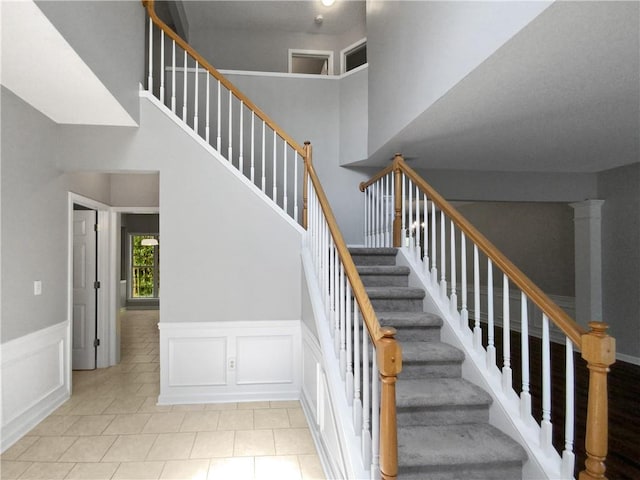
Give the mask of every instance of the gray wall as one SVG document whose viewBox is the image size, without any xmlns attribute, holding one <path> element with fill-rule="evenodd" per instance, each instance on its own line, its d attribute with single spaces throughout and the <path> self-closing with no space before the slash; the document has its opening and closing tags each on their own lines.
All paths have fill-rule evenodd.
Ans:
<svg viewBox="0 0 640 480">
<path fill-rule="evenodd" d="M 598 175 L 599 198 L 605 200 L 602 209 L 602 246 L 603 320 L 611 325 L 610 333 L 617 338 L 617 351 L 640 358 L 640 163 L 635 164 L 603 172 Z"/>
<path fill-rule="evenodd" d="M 340 132 L 340 161 L 341 165 L 368 158 L 367 144 L 368 122 L 368 66 L 362 70 L 347 75 L 340 80 L 339 106 L 340 110 Z"/>
<path fill-rule="evenodd" d="M 424 111 L 550 4 L 546 2 L 405 2 L 373 0 L 367 2 L 367 41 L 369 68 L 369 152 L 374 153 L 404 127 Z"/>
<path fill-rule="evenodd" d="M 141 1 L 50 1 L 36 1 L 38 6 L 54 25 L 71 46 L 98 77 L 136 122 L 139 117 L 138 111 L 137 84 L 144 82 L 145 56 L 145 14 Z"/>
</svg>

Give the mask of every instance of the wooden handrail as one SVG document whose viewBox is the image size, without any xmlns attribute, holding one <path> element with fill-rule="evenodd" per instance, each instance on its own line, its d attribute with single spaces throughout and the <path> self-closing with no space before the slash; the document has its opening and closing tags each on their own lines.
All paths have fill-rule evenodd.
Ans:
<svg viewBox="0 0 640 480">
<path fill-rule="evenodd" d="M 438 207 L 443 212 L 473 241 L 484 254 L 508 276 L 511 281 L 533 301 L 563 332 L 577 346 L 581 346 L 581 336 L 588 332 L 577 323 L 554 302 L 464 217 L 405 162 L 401 155 L 397 154 L 394 158 L 392 164 L 382 171 L 388 173 L 395 170 L 400 170 L 418 186 Z M 373 181 L 360 183 L 360 188 L 363 192 Z M 381 178 L 381 172 L 374 177 Z M 394 237 L 396 222 L 394 222 Z M 401 213 L 396 211 L 396 215 Z"/>
<path fill-rule="evenodd" d="M 238 100 L 242 101 L 247 108 L 251 110 L 284 140 L 302 156 L 304 156 L 305 150 L 267 115 L 260 109 L 230 81 L 225 77 L 184 40 L 161 20 L 156 14 L 154 4 L 156 0 L 141 0 L 144 5 L 151 20 L 161 29 L 195 60 L 233 94 Z"/>
</svg>

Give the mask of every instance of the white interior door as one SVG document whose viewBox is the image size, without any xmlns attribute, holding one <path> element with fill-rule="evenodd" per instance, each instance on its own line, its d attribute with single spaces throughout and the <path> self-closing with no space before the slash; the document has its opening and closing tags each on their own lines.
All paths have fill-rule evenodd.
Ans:
<svg viewBox="0 0 640 480">
<path fill-rule="evenodd" d="M 73 339 L 72 366 L 74 370 L 96 369 L 96 348 L 94 344 L 96 337 L 96 276 L 97 272 L 96 261 L 96 233 L 94 229 L 96 222 L 96 212 L 92 210 L 74 210 L 73 239 Z"/>
</svg>

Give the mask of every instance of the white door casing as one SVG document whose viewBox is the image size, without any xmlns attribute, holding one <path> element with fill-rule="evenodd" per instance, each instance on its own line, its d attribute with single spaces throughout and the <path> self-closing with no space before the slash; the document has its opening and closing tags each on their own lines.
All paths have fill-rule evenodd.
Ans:
<svg viewBox="0 0 640 480">
<path fill-rule="evenodd" d="M 96 267 L 96 234 L 94 228 L 96 221 L 96 212 L 92 210 L 75 210 L 73 224 L 73 301 L 72 320 L 73 324 L 72 355 L 72 369 L 77 370 L 87 370 L 96 368 L 96 348 L 93 343 L 96 338 L 96 296 L 95 283 L 97 274 Z"/>
</svg>

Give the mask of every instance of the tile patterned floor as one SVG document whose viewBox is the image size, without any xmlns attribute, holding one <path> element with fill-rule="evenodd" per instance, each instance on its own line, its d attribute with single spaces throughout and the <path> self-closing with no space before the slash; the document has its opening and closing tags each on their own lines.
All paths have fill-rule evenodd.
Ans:
<svg viewBox="0 0 640 480">
<path fill-rule="evenodd" d="M 131 311 L 124 316 L 122 324 L 122 363 L 107 369 L 73 372 L 73 394 L 70 399 L 3 454 L 0 459 L 0 476 L 1 480 L 20 479 L 101 479 L 124 480 L 147 479 L 198 480 L 325 479 L 307 423 L 299 402 L 264 402 L 160 406 L 155 404 L 159 393 L 158 311 Z"/>
</svg>

